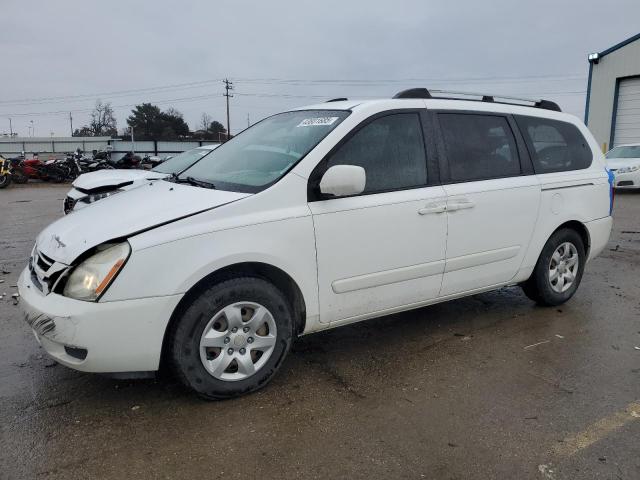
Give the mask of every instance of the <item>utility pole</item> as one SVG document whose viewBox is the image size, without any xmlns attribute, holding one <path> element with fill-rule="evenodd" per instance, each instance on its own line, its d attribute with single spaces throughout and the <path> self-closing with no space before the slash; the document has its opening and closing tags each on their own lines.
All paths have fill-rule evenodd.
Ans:
<svg viewBox="0 0 640 480">
<path fill-rule="evenodd" d="M 9 118 L 10 130 L 10 136 L 12 139 L 13 135 L 12 124 L 12 120 L 13 119 Z"/>
<path fill-rule="evenodd" d="M 249 113 L 247 113 L 247 128 L 251 127 L 250 126 L 250 120 Z"/>
<path fill-rule="evenodd" d="M 72 116 L 71 112 L 69 112 L 70 128 L 71 136 L 73 136 L 73 129 Z"/>
<path fill-rule="evenodd" d="M 224 96 L 226 97 L 226 104 L 227 126 L 227 140 L 229 139 L 231 134 L 230 129 L 230 122 L 229 103 L 229 99 L 234 96 L 228 92 L 233 89 L 233 83 L 227 79 L 223 80 L 223 82 L 225 85 L 225 92 Z"/>
</svg>

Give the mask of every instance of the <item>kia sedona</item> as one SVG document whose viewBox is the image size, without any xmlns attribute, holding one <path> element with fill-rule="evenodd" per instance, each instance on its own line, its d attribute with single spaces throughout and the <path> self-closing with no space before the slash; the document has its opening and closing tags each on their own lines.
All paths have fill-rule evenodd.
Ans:
<svg viewBox="0 0 640 480">
<path fill-rule="evenodd" d="M 265 387 L 281 366 L 296 337 L 368 319 L 519 284 L 527 296 L 540 305 L 558 306 L 575 295 L 587 264 L 605 248 L 612 228 L 613 188 L 599 146 L 581 120 L 560 111 L 556 103 L 439 93 L 420 88 L 401 92 L 391 99 L 361 101 L 342 99 L 272 115 L 247 129 L 176 176 L 147 181 L 136 188 L 111 196 L 52 223 L 37 238 L 31 257 L 19 280 L 22 309 L 39 343 L 57 362 L 80 371 L 145 376 L 167 365 L 188 388 L 207 399 L 231 398 Z"/>
</svg>

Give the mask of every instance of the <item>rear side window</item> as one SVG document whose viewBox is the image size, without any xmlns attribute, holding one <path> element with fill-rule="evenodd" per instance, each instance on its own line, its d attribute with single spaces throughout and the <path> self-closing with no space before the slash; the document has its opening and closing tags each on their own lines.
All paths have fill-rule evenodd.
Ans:
<svg viewBox="0 0 640 480">
<path fill-rule="evenodd" d="M 491 115 L 440 113 L 438 117 L 443 136 L 448 162 L 450 179 L 455 182 L 479 180 L 512 176 L 518 176 L 521 172 L 521 168 L 516 143 L 507 119 L 501 116 Z"/>
<path fill-rule="evenodd" d="M 427 182 L 426 158 L 421 123 L 417 113 L 398 113 L 375 119 L 360 129 L 335 152 L 328 161 L 327 168 L 337 165 L 356 165 L 364 168 L 366 173 L 366 182 L 364 194 L 424 186 Z"/>
<path fill-rule="evenodd" d="M 583 169 L 588 168 L 592 161 L 592 152 L 586 140 L 576 126 L 566 122 L 536 117 L 516 116 L 516 121 L 525 139 L 533 161 L 534 169 L 537 174 L 558 172 Z"/>
</svg>

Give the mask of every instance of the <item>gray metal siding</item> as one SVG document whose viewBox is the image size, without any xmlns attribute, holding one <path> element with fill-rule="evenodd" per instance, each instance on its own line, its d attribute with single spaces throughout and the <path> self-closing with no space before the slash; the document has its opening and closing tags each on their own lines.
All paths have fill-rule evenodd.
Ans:
<svg viewBox="0 0 640 480">
<path fill-rule="evenodd" d="M 588 117 L 588 126 L 602 148 L 610 149 L 610 144 L 614 114 L 615 92 L 618 79 L 640 75 L 640 38 L 608 54 L 600 59 L 599 63 L 593 65 Z"/>
</svg>

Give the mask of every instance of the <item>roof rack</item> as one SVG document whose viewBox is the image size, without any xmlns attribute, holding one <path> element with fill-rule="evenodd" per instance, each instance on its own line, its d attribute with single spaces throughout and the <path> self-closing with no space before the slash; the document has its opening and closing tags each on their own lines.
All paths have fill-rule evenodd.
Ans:
<svg viewBox="0 0 640 480">
<path fill-rule="evenodd" d="M 553 101 L 541 99 L 533 99 L 502 95 L 491 95 L 478 93 L 435 89 L 419 88 L 414 88 L 402 91 L 393 96 L 394 99 L 406 99 L 410 98 L 429 99 L 435 98 L 457 100 L 465 100 L 486 102 L 527 106 L 561 112 L 559 105 Z M 465 98 L 467 97 L 480 97 L 478 98 Z"/>
</svg>

